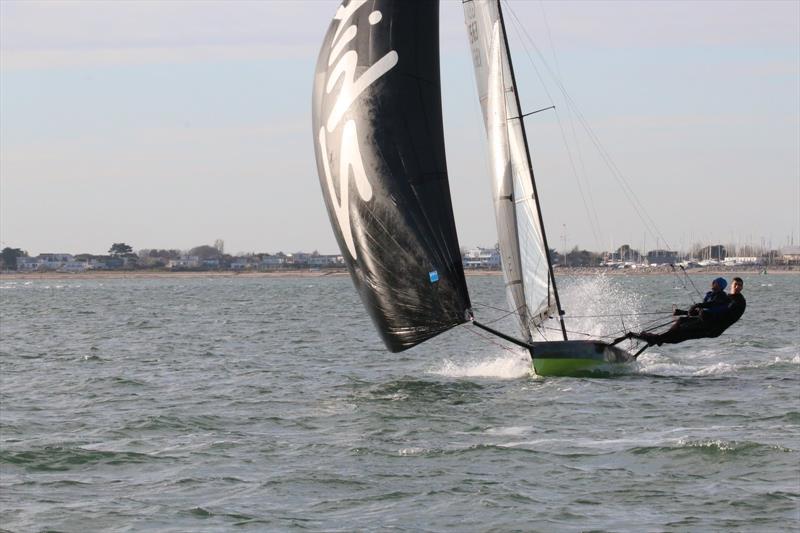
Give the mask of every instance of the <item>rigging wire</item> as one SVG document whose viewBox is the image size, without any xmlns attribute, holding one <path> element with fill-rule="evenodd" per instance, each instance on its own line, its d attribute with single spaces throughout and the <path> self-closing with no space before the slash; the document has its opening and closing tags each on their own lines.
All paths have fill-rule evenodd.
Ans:
<svg viewBox="0 0 800 533">
<path fill-rule="evenodd" d="M 573 176 L 576 181 L 583 206 L 589 221 L 590 228 L 597 244 L 601 243 L 597 232 L 600 228 L 599 221 L 596 212 L 587 201 L 583 183 L 580 178 L 560 116 L 555 105 L 555 101 L 547 87 L 543 77 L 535 63 L 531 60 L 531 65 L 538 78 L 547 98 L 554 108 L 556 119 L 567 154 Z M 515 30 L 519 34 L 519 20 L 515 13 L 509 7 L 516 20 Z M 586 188 L 590 193 L 590 188 L 587 183 Z M 530 55 L 526 49 L 526 53 L 530 60 Z M 594 221 L 593 219 L 592 214 L 594 214 Z"/>
<path fill-rule="evenodd" d="M 567 330 L 568 333 L 576 335 L 581 335 L 586 337 L 599 339 L 608 338 L 612 338 L 616 336 L 616 332 L 611 334 L 603 335 L 595 335 L 583 332 L 575 331 L 571 330 Z M 544 326 L 543 325 L 543 329 L 547 330 L 556 331 L 561 331 L 561 328 L 555 328 Z"/>
<path fill-rule="evenodd" d="M 615 339 L 621 334 L 629 333 L 627 332 L 630 331 L 624 328 L 601 335 L 597 335 L 579 331 L 567 330 L 570 334 L 585 336 L 589 338 L 600 339 Z M 644 332 L 648 332 L 672 323 L 672 320 L 646 328 L 640 330 Z M 544 329 L 554 331 L 561 331 L 561 328 L 544 327 Z"/>
<path fill-rule="evenodd" d="M 640 331 L 647 332 L 660 328 L 673 322 L 672 318 L 666 322 L 662 322 L 663 316 L 668 313 L 660 311 L 658 312 L 599 315 L 584 315 L 581 317 L 601 317 L 605 318 L 617 316 L 635 316 L 641 314 L 657 314 L 662 316 L 645 322 L 641 327 Z M 623 321 L 623 328 L 603 335 L 597 335 L 575 330 L 565 330 L 571 334 L 584 336 L 589 338 L 604 339 L 612 339 L 629 331 Z M 562 332 L 561 328 L 549 327 L 542 323 L 536 326 L 537 330 L 542 337 L 545 338 L 544 330 Z M 504 346 L 494 341 L 490 338 L 470 329 L 470 330 L 492 343 L 505 348 Z M 483 305 L 486 307 L 498 309 L 487 305 Z M 511 315 L 509 312 L 506 316 Z"/>
<path fill-rule="evenodd" d="M 678 279 L 682 286 L 689 296 L 693 304 L 695 304 L 694 294 L 690 292 L 684 281 L 678 274 L 674 264 L 670 264 L 671 270 Z M 695 291 L 700 298 L 704 298 L 702 294 L 696 286 L 693 281 L 688 275 L 684 267 L 680 265 L 682 271 L 685 278 L 689 280 Z"/>
<path fill-rule="evenodd" d="M 581 146 L 575 127 L 575 121 L 568 105 L 567 107 L 567 116 L 572 137 L 580 166 L 580 171 L 579 176 L 583 178 L 587 185 L 587 191 L 589 198 L 589 206 L 591 209 L 590 220 L 593 216 L 597 231 L 601 238 L 603 237 L 601 227 L 597 213 L 584 158 L 582 157 Z M 559 79 L 562 78 L 560 66 L 556 52 L 556 49 L 549 24 L 544 3 L 540 0 L 539 4 L 548 38 L 550 50 L 553 57 L 553 63 Z M 556 112 L 556 118 L 560 121 L 557 110 Z M 518 34 L 520 31 L 516 25 L 515 28 Z M 569 147 L 566 143 L 565 138 L 565 144 L 569 153 Z M 517 24 L 520 20 L 515 16 Z M 598 242 L 596 244 L 600 245 L 602 243 Z"/>
<path fill-rule="evenodd" d="M 684 280 L 678 275 L 676 270 L 674 264 L 670 264 L 671 270 L 671 271 L 676 277 L 683 288 L 689 295 L 692 300 L 693 304 L 694 302 L 694 295 L 692 294 L 691 293 L 686 285 Z"/>
<path fill-rule="evenodd" d="M 573 111 L 600 155 L 603 161 L 617 182 L 639 218 L 651 236 L 662 241 L 667 248 L 672 248 L 646 210 L 627 180 L 611 157 L 586 119 L 580 111 L 557 74 L 551 69 L 543 54 L 525 29 L 517 15 L 509 5 L 509 10 L 520 28 L 522 33 L 533 48 L 557 86 L 569 108 Z M 535 65 L 533 59 L 527 48 L 523 46 L 531 64 Z M 541 81 L 538 70 L 534 67 Z"/>
<path fill-rule="evenodd" d="M 683 266 L 681 265 L 680 267 L 686 279 L 688 279 L 695 290 L 697 294 L 700 298 L 704 298 L 701 292 L 696 286 L 693 281 L 688 275 L 688 274 Z"/>
<path fill-rule="evenodd" d="M 504 314 L 498 318 L 488 321 L 483 322 L 486 324 L 492 324 L 500 321 L 512 315 L 519 313 L 519 310 L 524 306 L 521 306 L 516 309 L 509 311 L 502 309 L 489 306 L 481 306 L 479 305 L 475 307 L 488 307 L 500 311 L 504 312 Z"/>
<path fill-rule="evenodd" d="M 661 312 L 655 313 L 641 313 L 644 314 L 658 314 L 662 316 L 645 322 L 641 328 L 641 331 L 650 331 L 672 323 L 674 319 L 670 318 L 670 321 L 662 322 L 663 316 L 667 313 Z M 570 333 L 598 339 L 611 338 L 616 338 L 621 333 L 627 333 L 628 330 L 623 321 L 623 328 L 619 330 L 615 330 L 604 335 L 595 335 L 583 332 L 571 330 L 566 330 Z M 593 315 L 599 317 L 605 317 L 622 316 L 624 315 Z M 559 331 L 561 329 L 543 326 L 544 329 Z M 636 315 L 635 313 L 625 315 Z M 654 325 L 657 321 L 659 324 Z"/>
<path fill-rule="evenodd" d="M 619 313 L 586 315 L 572 315 L 567 313 L 563 316 L 566 318 L 603 318 L 623 316 L 657 315 L 671 315 L 672 311 L 663 310 L 665 311 Z M 507 309 L 493 306 L 486 304 L 478 303 L 473 305 L 477 308 L 482 307 L 506 313 L 503 318 L 516 312 L 516 310 L 512 311 L 508 311 Z"/>
</svg>

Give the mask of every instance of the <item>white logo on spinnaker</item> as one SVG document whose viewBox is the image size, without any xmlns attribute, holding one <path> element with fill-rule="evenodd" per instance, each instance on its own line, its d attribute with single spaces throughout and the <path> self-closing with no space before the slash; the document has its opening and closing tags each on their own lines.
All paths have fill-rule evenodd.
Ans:
<svg viewBox="0 0 800 533">
<path fill-rule="evenodd" d="M 320 128 L 319 135 L 319 142 L 323 155 L 322 159 L 328 191 L 338 223 L 348 249 L 354 260 L 357 256 L 353 238 L 349 207 L 349 194 L 350 170 L 352 169 L 354 180 L 360 197 L 366 202 L 372 199 L 372 188 L 366 176 L 358 143 L 355 121 L 350 120 L 345 123 L 341 139 L 339 177 L 339 188 L 338 201 L 331 174 L 327 153 L 325 128 Z"/>
<path fill-rule="evenodd" d="M 357 25 L 351 25 L 343 32 L 344 24 L 358 8 L 365 4 L 367 0 L 353 0 L 346 6 L 340 6 L 334 19 L 340 21 L 331 44 L 328 65 L 335 65 L 329 74 L 325 90 L 329 94 L 341 82 L 337 97 L 324 126 L 320 127 L 318 134 L 319 147 L 328 190 L 339 227 L 351 256 L 355 261 L 357 257 L 350 218 L 349 185 L 351 171 L 360 198 L 366 202 L 372 199 L 372 187 L 367 176 L 359 146 L 357 128 L 354 120 L 348 120 L 343 124 L 339 149 L 338 188 L 338 195 L 333 181 L 327 149 L 327 134 L 333 132 L 340 124 L 344 115 L 353 103 L 366 89 L 390 70 L 398 63 L 398 53 L 392 50 L 378 60 L 357 79 L 358 53 L 353 49 L 342 54 L 345 45 L 357 36 Z M 374 25 L 382 21 L 382 14 L 378 11 L 373 11 L 368 18 L 370 24 Z"/>
</svg>

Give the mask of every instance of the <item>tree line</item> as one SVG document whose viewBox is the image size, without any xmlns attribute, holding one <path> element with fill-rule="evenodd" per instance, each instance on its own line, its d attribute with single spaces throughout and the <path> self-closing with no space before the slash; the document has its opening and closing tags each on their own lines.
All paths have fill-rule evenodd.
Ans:
<svg viewBox="0 0 800 533">
<path fill-rule="evenodd" d="M 96 261 L 110 263 L 115 268 L 147 268 L 162 268 L 167 266 L 169 262 L 184 259 L 188 257 L 195 258 L 202 262 L 213 262 L 220 268 L 226 268 L 241 258 L 225 253 L 224 240 L 218 239 L 211 245 L 199 245 L 188 250 L 170 249 L 142 249 L 135 253 L 132 246 L 124 242 L 116 242 L 111 245 L 106 255 L 99 255 L 83 253 L 72 256 L 75 261 L 82 262 Z M 21 257 L 29 257 L 28 251 L 18 248 L 7 247 L 2 250 L 0 257 L 0 268 L 7 270 L 18 270 L 17 259 Z M 250 259 L 274 255 L 283 258 L 290 257 L 279 251 L 277 254 L 261 253 L 247 254 L 243 257 Z M 311 255 L 320 255 L 315 250 Z"/>
</svg>

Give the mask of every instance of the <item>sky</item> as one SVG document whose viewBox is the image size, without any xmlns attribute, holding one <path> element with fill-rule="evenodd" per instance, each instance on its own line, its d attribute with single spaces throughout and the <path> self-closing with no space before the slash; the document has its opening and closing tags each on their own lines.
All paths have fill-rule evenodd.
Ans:
<svg viewBox="0 0 800 533">
<path fill-rule="evenodd" d="M 105 253 L 114 242 L 126 242 L 134 248 L 189 248 L 223 239 L 226 252 L 338 252 L 323 201 L 314 158 L 311 128 L 311 88 L 317 53 L 338 3 L 325 0 L 110 2 L 0 0 L 0 244 L 31 252 Z M 577 246 L 598 251 L 628 244 L 641 249 L 664 247 L 685 250 L 697 242 L 748 243 L 777 247 L 800 242 L 800 2 L 584 2 L 514 1 L 504 6 L 524 111 L 555 105 L 557 109 L 528 117 L 526 126 L 550 244 L 557 248 Z M 460 0 L 443 0 L 440 7 L 442 91 L 449 180 L 461 246 L 493 246 L 496 241 L 486 146 Z"/>
</svg>

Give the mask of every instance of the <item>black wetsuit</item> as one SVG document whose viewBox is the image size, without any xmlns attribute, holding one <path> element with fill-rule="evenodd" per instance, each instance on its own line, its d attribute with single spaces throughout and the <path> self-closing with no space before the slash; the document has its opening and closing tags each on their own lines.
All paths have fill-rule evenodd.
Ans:
<svg viewBox="0 0 800 533">
<path fill-rule="evenodd" d="M 746 301 L 744 297 L 741 293 L 729 295 L 729 303 L 720 313 L 716 321 L 716 327 L 720 329 L 716 336 L 720 334 L 733 324 L 738 321 L 745 311 L 746 305 Z"/>
<path fill-rule="evenodd" d="M 673 344 L 692 339 L 717 337 L 740 318 L 744 312 L 746 305 L 746 299 L 740 294 L 728 295 L 721 291 L 708 293 L 703 303 L 695 305 L 692 309 L 702 309 L 699 315 L 682 317 L 676 320 L 672 327 L 667 331 L 661 334 L 642 333 L 631 336 L 645 340 L 649 344 L 656 344 L 660 345 L 664 343 Z"/>
</svg>

